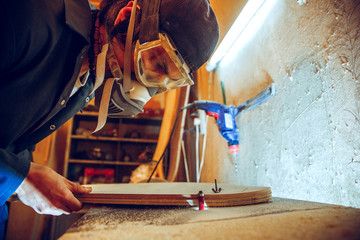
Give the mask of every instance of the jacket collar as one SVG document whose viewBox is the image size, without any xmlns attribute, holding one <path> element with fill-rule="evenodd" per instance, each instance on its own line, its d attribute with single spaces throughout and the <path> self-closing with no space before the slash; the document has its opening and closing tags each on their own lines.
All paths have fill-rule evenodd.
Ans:
<svg viewBox="0 0 360 240">
<path fill-rule="evenodd" d="M 90 43 L 91 27 L 92 22 L 91 19 L 91 12 L 89 2 L 86 0 L 64 0 L 65 8 L 65 12 L 66 24 L 72 29 L 77 32 L 81 35 L 86 39 L 88 43 Z"/>
</svg>

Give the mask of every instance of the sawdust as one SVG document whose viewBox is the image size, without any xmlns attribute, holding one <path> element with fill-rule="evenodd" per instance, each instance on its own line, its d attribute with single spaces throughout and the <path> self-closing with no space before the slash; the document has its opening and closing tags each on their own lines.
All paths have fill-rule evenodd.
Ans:
<svg viewBox="0 0 360 240">
<path fill-rule="evenodd" d="M 169 208 L 135 206 L 119 207 L 103 207 L 92 209 L 82 218 L 71 227 L 70 232 L 79 231 L 110 229 L 126 228 L 129 226 L 139 226 L 154 225 L 158 226 L 165 225 L 174 225 L 186 223 L 190 218 L 190 212 L 195 211 L 190 208 L 168 207 Z M 102 215 L 102 219 L 98 217 Z"/>
<path fill-rule="evenodd" d="M 197 211 L 197 208 L 181 207 L 140 206 L 121 206 L 111 205 L 94 207 L 89 210 L 86 215 L 76 222 L 68 232 L 82 232 L 107 230 L 111 231 L 128 229 L 129 227 L 166 226 L 185 225 L 202 222 L 229 220 L 277 214 L 282 214 L 297 211 L 305 211 L 314 210 L 326 207 L 331 209 L 335 206 L 292 200 L 291 201 L 277 198 L 274 198 L 270 203 L 249 205 L 241 207 L 209 208 L 204 211 Z"/>
</svg>

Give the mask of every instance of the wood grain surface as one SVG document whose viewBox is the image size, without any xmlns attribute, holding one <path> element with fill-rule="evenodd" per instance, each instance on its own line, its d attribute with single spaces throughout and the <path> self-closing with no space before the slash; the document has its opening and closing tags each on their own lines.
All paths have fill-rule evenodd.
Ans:
<svg viewBox="0 0 360 240">
<path fill-rule="evenodd" d="M 76 196 L 81 202 L 86 203 L 111 204 L 138 205 L 153 205 L 176 206 L 198 206 L 198 194 L 201 190 L 205 195 L 204 200 L 207 207 L 212 207 L 236 206 L 267 202 L 271 200 L 271 189 L 268 187 L 255 187 L 225 184 L 218 184 L 218 187 L 222 189 L 220 193 L 214 193 L 212 189 L 215 188 L 214 183 L 150 183 L 128 184 L 108 184 L 90 185 L 93 189 L 91 193 L 83 195 Z"/>
</svg>

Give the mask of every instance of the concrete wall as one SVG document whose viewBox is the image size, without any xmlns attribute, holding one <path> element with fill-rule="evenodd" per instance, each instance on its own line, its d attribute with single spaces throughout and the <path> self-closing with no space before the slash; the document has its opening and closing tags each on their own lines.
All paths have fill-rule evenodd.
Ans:
<svg viewBox="0 0 360 240">
<path fill-rule="evenodd" d="M 251 40 L 242 48 L 232 49 L 209 80 L 209 75 L 202 68 L 200 75 L 201 98 L 222 102 L 220 82 L 224 83 L 227 103 L 237 105 L 258 93 L 272 81 L 276 83 L 276 96 L 258 108 L 242 114 L 238 119 L 240 139 L 239 173 L 235 174 L 226 145 L 217 131 L 214 121 L 210 119 L 206 157 L 202 178 L 203 182 L 211 182 L 216 178 L 221 182 L 258 186 L 271 186 L 274 196 L 307 200 L 360 207 L 360 82 L 360 2 L 355 0 L 320 1 L 310 0 L 274 0 L 275 4 L 262 26 Z M 212 0 L 211 3 L 219 19 L 222 37 L 244 4 L 244 1 L 230 0 Z"/>
</svg>

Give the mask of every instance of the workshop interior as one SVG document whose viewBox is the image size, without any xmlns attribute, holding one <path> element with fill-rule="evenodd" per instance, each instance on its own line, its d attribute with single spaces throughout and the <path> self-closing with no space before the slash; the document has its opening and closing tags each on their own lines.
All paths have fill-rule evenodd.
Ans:
<svg viewBox="0 0 360 240">
<path fill-rule="evenodd" d="M 92 133 L 97 124 L 98 110 L 93 101 L 63 126 L 38 144 L 33 154 L 34 162 L 48 166 L 72 181 L 82 184 L 103 186 L 120 184 L 135 188 L 148 184 L 170 186 L 165 194 L 175 194 L 180 182 L 195 189 L 193 198 L 183 205 L 184 200 L 159 196 L 145 204 L 137 199 L 124 200 L 116 196 L 105 201 L 98 194 L 91 199 L 83 197 L 84 208 L 77 213 L 59 216 L 39 215 L 19 201 L 8 201 L 9 213 L 6 239 L 219 239 L 221 233 L 221 239 L 360 239 L 360 19 L 360 2 L 356 0 L 317 1 L 313 0 L 209 0 L 219 22 L 220 38 L 216 49 L 209 61 L 194 74 L 194 85 L 179 88 L 154 96 L 144 107 L 144 111 L 135 117 L 109 118 L 101 131 Z M 247 203 L 242 196 L 223 198 L 226 203 L 212 205 L 212 197 L 225 195 L 235 186 L 243 186 L 258 192 Z M 172 206 L 168 202 L 179 202 Z"/>
</svg>

